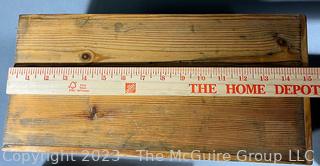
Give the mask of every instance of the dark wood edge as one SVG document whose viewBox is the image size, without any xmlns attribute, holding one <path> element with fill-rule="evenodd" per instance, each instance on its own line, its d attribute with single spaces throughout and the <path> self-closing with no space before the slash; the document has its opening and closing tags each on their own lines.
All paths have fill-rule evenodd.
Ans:
<svg viewBox="0 0 320 166">
<path fill-rule="evenodd" d="M 304 117 L 305 133 L 305 137 L 306 151 L 311 150 L 312 150 L 312 134 L 311 117 L 311 113 L 310 98 L 304 98 Z M 307 27 L 306 16 L 302 15 L 300 15 L 301 33 L 301 58 L 303 66 L 308 66 L 308 62 L 307 37 Z M 313 157 L 312 153 L 307 153 L 307 156 L 304 156 L 308 159 L 312 159 Z M 312 161 L 308 161 L 307 159 L 307 162 L 306 163 L 311 165 L 312 163 Z"/>
<path fill-rule="evenodd" d="M 265 18 L 266 19 L 276 19 L 273 17 L 277 16 L 276 20 L 277 19 L 281 19 L 296 18 L 300 16 L 299 14 L 283 14 L 271 13 L 273 14 L 267 13 L 246 14 L 236 14 L 232 13 L 228 14 L 221 14 L 197 13 L 190 14 L 186 13 L 165 13 L 167 14 L 159 13 L 143 13 L 145 14 L 137 13 L 110 13 L 108 14 L 21 14 L 20 13 L 19 18 L 26 18 L 30 17 L 35 18 L 43 18 L 62 17 L 70 17 L 70 19 L 77 17 L 90 16 L 101 17 L 99 16 L 105 17 L 103 16 L 118 17 L 169 17 L 200 17 L 198 16 L 205 17 L 221 17 L 221 19 L 225 19 L 225 17 L 230 17 L 228 18 L 232 19 L 232 17 L 240 18 L 245 17 L 246 19 L 250 18 L 255 19 Z M 256 18 L 259 17 L 261 18 Z"/>
</svg>

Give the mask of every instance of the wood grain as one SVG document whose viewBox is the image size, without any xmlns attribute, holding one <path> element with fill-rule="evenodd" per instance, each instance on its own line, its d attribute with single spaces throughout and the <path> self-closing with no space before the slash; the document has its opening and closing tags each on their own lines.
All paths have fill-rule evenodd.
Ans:
<svg viewBox="0 0 320 166">
<path fill-rule="evenodd" d="M 92 97 L 56 96 L 21 96 L 11 96 L 10 109 L 7 126 L 7 134 L 4 143 L 9 144 L 25 144 L 31 146 L 49 146 L 94 147 L 125 150 L 126 149 L 151 149 L 157 151 L 168 151 L 172 149 L 182 149 L 187 152 L 195 149 L 207 152 L 214 149 L 218 152 L 225 152 L 234 154 L 240 149 L 245 149 L 251 152 L 265 152 L 286 154 L 289 149 L 298 149 L 305 152 L 304 130 L 303 104 L 300 98 L 251 98 L 233 97 L 229 98 L 219 97 L 126 97 L 112 96 L 108 97 L 96 96 Z M 96 111 L 95 115 L 91 115 L 93 107 Z M 277 109 L 269 106 L 277 105 Z"/>
<path fill-rule="evenodd" d="M 108 96 L 58 96 L 12 95 L 10 99 L 8 118 L 3 150 L 12 151 L 36 151 L 38 152 L 74 151 L 101 149 L 119 149 L 122 156 L 136 156 L 135 150 L 142 149 L 166 153 L 170 150 L 180 150 L 187 153 L 195 149 L 205 153 L 218 152 L 231 153 L 234 161 L 236 152 L 241 149 L 256 153 L 280 153 L 284 156 L 282 162 L 289 162 L 288 150 L 298 150 L 302 153 L 311 149 L 310 103 L 308 98 L 261 98 L 245 97 L 130 97 Z M 16 63 L 21 66 L 80 65 L 95 65 L 100 66 L 134 64 L 151 66 L 155 64 L 170 66 L 177 64 L 203 64 L 213 66 L 244 66 L 248 65 L 261 66 L 307 66 L 306 31 L 304 16 L 280 15 L 22 15 L 20 19 L 18 31 Z M 83 59 L 82 54 L 88 54 L 91 58 Z M 297 161 L 302 164 L 308 161 Z"/>
<path fill-rule="evenodd" d="M 89 63 L 93 62 L 104 63 L 149 62 L 212 62 L 216 64 L 221 63 L 255 63 L 262 64 L 266 63 L 293 62 L 302 63 L 301 57 L 301 16 L 243 15 L 27 15 L 20 17 L 18 32 L 16 63 Z M 81 59 L 82 53 L 88 53 L 93 56 L 89 61 Z"/>
</svg>

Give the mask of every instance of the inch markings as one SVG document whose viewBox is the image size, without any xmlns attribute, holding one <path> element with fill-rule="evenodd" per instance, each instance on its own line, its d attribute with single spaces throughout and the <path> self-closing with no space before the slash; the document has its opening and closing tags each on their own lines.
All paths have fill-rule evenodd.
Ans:
<svg viewBox="0 0 320 166">
<path fill-rule="evenodd" d="M 269 97 L 319 97 L 320 91 L 319 68 L 268 68 L 246 67 L 15 67 L 9 68 L 7 84 L 7 94 L 25 94 L 48 95 L 120 95 L 143 96 L 244 96 Z"/>
</svg>

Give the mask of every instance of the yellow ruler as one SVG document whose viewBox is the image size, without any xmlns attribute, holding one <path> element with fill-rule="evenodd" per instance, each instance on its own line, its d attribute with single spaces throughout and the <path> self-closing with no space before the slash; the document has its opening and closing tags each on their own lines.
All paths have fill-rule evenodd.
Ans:
<svg viewBox="0 0 320 166">
<path fill-rule="evenodd" d="M 7 84 L 7 94 L 25 94 L 48 95 L 115 95 L 138 96 L 234 96 L 279 97 L 320 97 L 320 80 L 319 78 L 320 68 L 279 68 L 225 67 L 14 67 L 9 69 Z"/>
</svg>

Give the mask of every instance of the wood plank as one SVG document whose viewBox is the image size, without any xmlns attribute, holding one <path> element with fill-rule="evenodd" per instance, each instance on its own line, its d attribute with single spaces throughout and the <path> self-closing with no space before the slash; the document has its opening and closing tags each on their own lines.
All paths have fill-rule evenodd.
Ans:
<svg viewBox="0 0 320 166">
<path fill-rule="evenodd" d="M 187 97 L 130 97 L 108 96 L 56 96 L 12 95 L 10 99 L 7 125 L 4 141 L 4 150 L 33 151 L 53 152 L 59 150 L 108 149 L 119 149 L 124 156 L 137 155 L 134 150 L 147 149 L 154 152 L 168 153 L 168 150 L 180 150 L 187 153 L 195 149 L 208 154 L 214 150 L 218 152 L 231 153 L 235 160 L 236 151 L 243 149 L 255 153 L 282 153 L 284 162 L 288 162 L 288 150 L 298 150 L 302 153 L 311 149 L 310 99 L 295 98 Z M 115 65 L 134 64 L 151 66 L 155 64 L 169 66 L 177 64 L 187 65 L 192 64 L 239 66 L 248 65 L 261 66 L 265 65 L 276 66 L 300 66 L 307 65 L 306 35 L 305 18 L 301 16 L 279 15 L 135 15 L 25 15 L 20 17 L 18 32 L 16 64 L 21 66 L 64 65 Z M 88 59 L 82 58 L 85 53 L 92 57 Z M 309 163 L 303 160 L 299 163 Z"/>
<path fill-rule="evenodd" d="M 93 62 L 104 63 L 149 62 L 189 62 L 238 63 L 254 63 L 263 64 L 267 62 L 272 63 L 286 62 L 293 63 L 301 63 L 301 16 L 243 15 L 22 15 L 19 21 L 16 63 L 89 63 Z M 84 60 L 80 57 L 85 53 L 90 54 L 92 58 Z"/>
<path fill-rule="evenodd" d="M 225 152 L 234 154 L 240 149 L 245 149 L 251 152 L 265 152 L 286 154 L 289 149 L 305 150 L 303 104 L 301 98 L 249 98 L 233 97 L 229 98 L 221 97 L 154 97 L 150 98 L 142 97 L 96 96 L 92 97 L 56 96 L 11 96 L 10 105 L 10 115 L 8 119 L 6 137 L 4 141 L 7 144 L 18 144 L 33 146 L 57 146 L 94 147 L 114 149 L 151 149 L 157 151 L 166 151 L 177 148 L 187 152 L 195 149 L 207 152 L 214 148 L 217 152 Z M 92 116 L 92 108 L 96 113 Z M 277 109 L 271 106 L 277 105 Z M 284 156 L 287 160 L 289 156 Z"/>
</svg>

